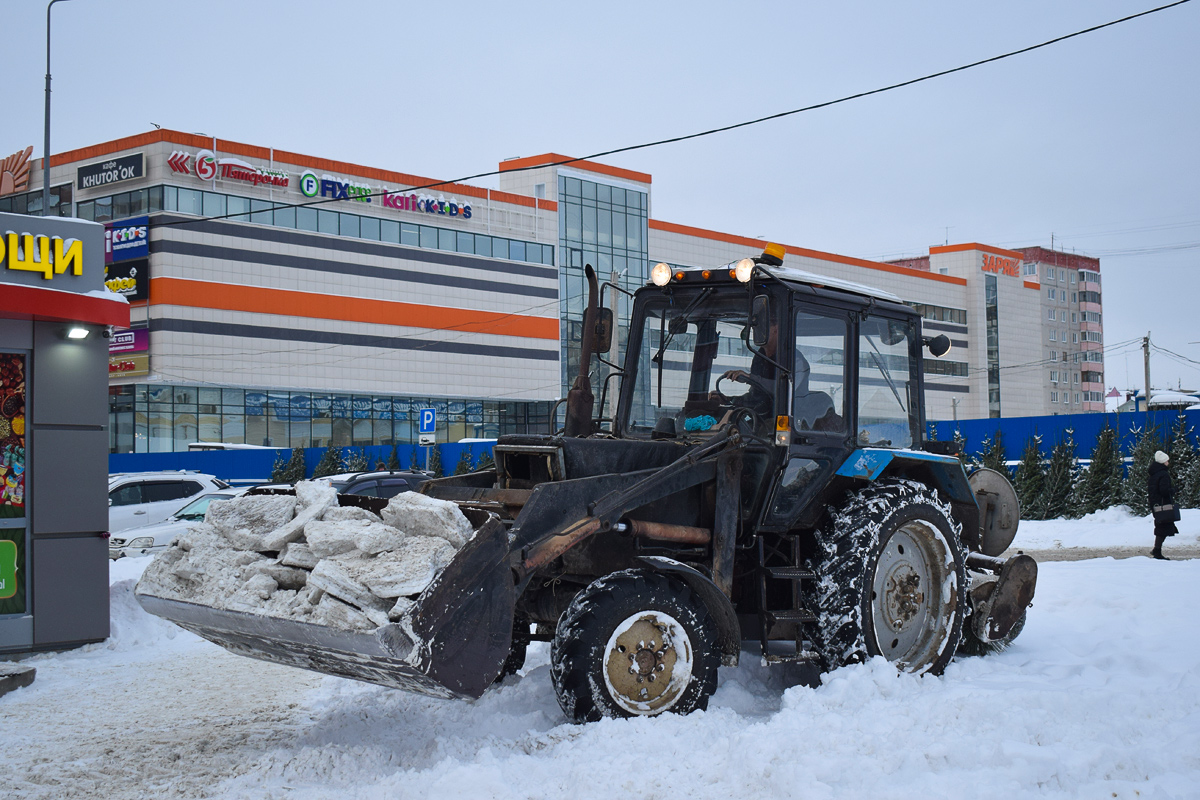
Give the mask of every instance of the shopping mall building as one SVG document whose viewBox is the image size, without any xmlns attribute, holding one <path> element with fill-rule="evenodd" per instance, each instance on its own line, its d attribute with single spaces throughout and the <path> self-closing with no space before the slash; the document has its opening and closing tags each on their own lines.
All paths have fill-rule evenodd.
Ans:
<svg viewBox="0 0 1200 800">
<path fill-rule="evenodd" d="M 50 214 L 106 223 L 108 286 L 131 301 L 131 329 L 113 334 L 110 357 L 109 435 L 111 452 L 171 451 L 201 441 L 297 446 L 405 444 L 417 441 L 415 408 L 438 408 L 439 441 L 547 429 L 554 401 L 563 396 L 578 366 L 575 346 L 585 301 L 584 264 L 629 290 L 645 284 L 650 265 L 718 266 L 761 251 L 764 242 L 652 217 L 652 178 L 644 173 L 549 154 L 502 162 L 498 190 L 436 181 L 410 174 L 166 130 L 158 130 L 53 156 Z M 1102 411 L 1104 385 L 1098 260 L 1035 248 L 1012 250 L 971 243 L 934 247 L 921 257 L 886 264 L 787 245 L 787 265 L 887 289 L 921 310 L 928 331 L 947 334 L 954 346 L 943 358 L 926 360 L 927 418 L 942 419 Z M 24 163 L 24 180 L 0 180 L 0 211 L 41 214 L 41 162 Z M 771 237 L 786 244 L 789 232 L 775 231 Z"/>
</svg>

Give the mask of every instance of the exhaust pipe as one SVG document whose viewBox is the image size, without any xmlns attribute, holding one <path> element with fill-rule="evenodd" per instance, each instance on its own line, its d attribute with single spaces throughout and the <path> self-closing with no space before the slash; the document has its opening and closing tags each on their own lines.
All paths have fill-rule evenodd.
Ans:
<svg viewBox="0 0 1200 800">
<path fill-rule="evenodd" d="M 592 346 L 598 313 L 599 299 L 598 281 L 594 270 L 590 264 L 584 267 L 589 288 L 588 304 L 583 319 L 579 372 L 567 396 L 564 435 L 570 437 L 586 437 L 592 433 L 594 399 L 589 376 L 592 353 Z"/>
</svg>

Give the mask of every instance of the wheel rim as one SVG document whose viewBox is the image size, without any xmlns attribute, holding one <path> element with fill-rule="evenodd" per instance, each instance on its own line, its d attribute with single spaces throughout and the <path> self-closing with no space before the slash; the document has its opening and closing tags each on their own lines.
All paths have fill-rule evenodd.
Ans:
<svg viewBox="0 0 1200 800">
<path fill-rule="evenodd" d="M 946 544 L 937 530 L 921 522 L 910 522 L 895 531 L 882 548 L 875 568 L 870 607 L 877 649 L 887 660 L 914 671 L 920 671 L 929 667 L 938 659 L 951 632 L 949 620 L 953 613 L 956 596 L 953 566 Z"/>
<path fill-rule="evenodd" d="M 686 689 L 691 679 L 694 662 L 693 647 L 685 629 L 675 618 L 661 611 L 642 611 L 628 617 L 615 628 L 605 648 L 603 668 L 606 686 L 614 702 L 626 712 L 636 715 L 653 715 L 666 711 L 676 704 Z"/>
</svg>

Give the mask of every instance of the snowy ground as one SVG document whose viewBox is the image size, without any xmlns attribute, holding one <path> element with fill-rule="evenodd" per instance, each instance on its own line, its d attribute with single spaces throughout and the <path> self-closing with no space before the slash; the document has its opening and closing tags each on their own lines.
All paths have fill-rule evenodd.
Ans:
<svg viewBox="0 0 1200 800">
<path fill-rule="evenodd" d="M 1135 517 L 1122 505 L 1089 515 L 1079 520 L 1021 521 L 1012 547 L 1029 551 L 1083 548 L 1108 548 L 1135 547 L 1149 551 L 1154 544 L 1153 523 L 1151 517 Z M 1174 547 L 1194 547 L 1200 544 L 1200 509 L 1181 509 L 1181 522 L 1175 523 L 1180 533 L 1167 539 L 1164 551 L 1169 552 Z"/>
<path fill-rule="evenodd" d="M 1105 560 L 1043 563 L 1037 596 L 1022 637 L 1003 655 L 957 660 L 940 679 L 899 676 L 884 662 L 843 668 L 812 689 L 747 653 L 740 668 L 724 670 L 708 712 L 646 720 L 610 720 L 582 727 L 565 724 L 550 687 L 545 646 L 532 650 L 524 672 L 475 702 L 441 701 L 237 657 L 140 611 L 131 588 L 146 559 L 119 561 L 112 568 L 113 637 L 103 645 L 28 659 L 39 670 L 35 684 L 0 698 L 5 798 L 580 798 L 624 796 L 671 798 L 790 797 L 819 798 L 1195 798 L 1200 794 L 1200 649 L 1194 610 L 1200 608 L 1200 561 Z M 1117 516 L 1072 522 L 1022 523 L 1018 545 L 1051 547 L 1111 536 L 1113 544 L 1147 544 L 1149 521 Z M 1186 512 L 1179 539 L 1200 529 L 1200 513 Z"/>
</svg>

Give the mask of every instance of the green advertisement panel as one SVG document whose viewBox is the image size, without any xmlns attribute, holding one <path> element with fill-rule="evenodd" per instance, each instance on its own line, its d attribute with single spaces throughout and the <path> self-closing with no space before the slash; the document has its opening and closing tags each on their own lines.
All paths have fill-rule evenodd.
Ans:
<svg viewBox="0 0 1200 800">
<path fill-rule="evenodd" d="M 0 520 L 23 519 L 26 515 L 25 491 L 26 487 L 26 357 L 21 353 L 0 353 Z M 26 613 L 26 593 L 23 586 L 26 574 L 25 527 L 5 527 L 0 527 L 0 615 Z"/>
</svg>

